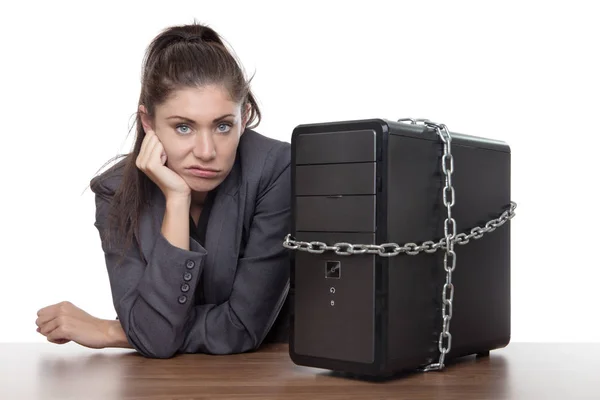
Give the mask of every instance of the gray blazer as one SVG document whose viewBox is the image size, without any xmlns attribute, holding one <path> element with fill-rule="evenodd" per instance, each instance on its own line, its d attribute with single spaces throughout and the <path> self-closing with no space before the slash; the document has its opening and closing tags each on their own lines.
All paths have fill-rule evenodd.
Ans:
<svg viewBox="0 0 600 400">
<path fill-rule="evenodd" d="M 135 244 L 117 267 L 120 256 L 119 248 L 108 244 L 105 233 L 109 204 L 121 180 L 124 165 L 122 161 L 89 182 L 96 199 L 96 220 L 107 267 L 115 310 L 130 344 L 141 354 L 148 357 L 167 358 L 179 353 L 231 354 L 255 350 L 270 336 L 285 341 L 288 320 L 289 256 L 282 243 L 290 228 L 290 164 L 291 152 L 289 143 L 266 137 L 248 128 L 241 137 L 234 167 L 219 187 L 209 219 L 204 247 L 191 237 L 189 251 L 170 245 L 160 231 L 165 208 L 165 199 L 160 190 L 154 190 L 151 204 L 140 217 L 140 243 L 142 258 Z M 194 297 L 197 289 L 201 290 L 205 301 L 199 305 Z"/>
</svg>

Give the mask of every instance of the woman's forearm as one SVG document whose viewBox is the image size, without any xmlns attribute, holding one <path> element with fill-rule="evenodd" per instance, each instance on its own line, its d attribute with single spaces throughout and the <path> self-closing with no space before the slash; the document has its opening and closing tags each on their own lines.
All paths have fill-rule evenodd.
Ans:
<svg viewBox="0 0 600 400">
<path fill-rule="evenodd" d="M 174 246 L 185 250 L 189 250 L 189 229 L 190 207 L 191 199 L 187 196 L 182 198 L 167 198 L 166 203 L 166 207 L 161 229 L 161 232 L 167 241 Z"/>
<path fill-rule="evenodd" d="M 122 327 L 120 322 L 117 320 L 106 320 L 107 324 L 107 331 L 108 343 L 106 347 L 125 348 L 133 348 L 127 339 L 126 335 Z"/>
</svg>

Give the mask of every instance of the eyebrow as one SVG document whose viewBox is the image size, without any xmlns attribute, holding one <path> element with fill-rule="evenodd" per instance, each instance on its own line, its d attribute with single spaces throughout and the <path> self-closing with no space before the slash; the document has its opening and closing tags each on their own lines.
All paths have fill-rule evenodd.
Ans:
<svg viewBox="0 0 600 400">
<path fill-rule="evenodd" d="M 193 120 L 185 117 L 174 115 L 169 117 L 168 116 L 167 120 L 172 119 L 180 119 L 192 124 L 193 124 L 197 123 Z M 213 122 L 214 123 L 218 122 L 218 121 L 222 120 L 227 117 L 232 116 L 230 117 L 235 117 L 235 115 L 233 114 L 226 114 L 224 115 L 214 119 Z"/>
</svg>

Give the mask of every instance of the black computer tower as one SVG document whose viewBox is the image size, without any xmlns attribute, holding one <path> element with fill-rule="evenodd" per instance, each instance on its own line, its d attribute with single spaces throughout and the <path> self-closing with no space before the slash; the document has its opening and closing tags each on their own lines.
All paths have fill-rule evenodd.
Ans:
<svg viewBox="0 0 600 400">
<path fill-rule="evenodd" d="M 292 238 L 299 241 L 320 241 L 329 245 L 340 242 L 356 244 L 419 243 L 444 238 L 444 222 L 447 212 L 442 200 L 444 181 L 441 165 L 443 142 L 431 126 L 377 119 L 298 125 L 292 135 Z M 436 363 L 439 357 L 438 341 L 442 327 L 442 289 L 446 275 L 443 265 L 444 251 L 387 257 L 374 254 L 338 255 L 331 251 L 318 254 L 291 249 L 291 310 L 289 352 L 294 364 L 368 376 L 386 376 Z M 510 341 L 510 220 L 494 231 L 464 245 L 455 245 L 456 267 L 453 274 L 454 294 L 451 325 L 452 347 L 445 360 L 505 347 Z M 454 167 L 452 178 L 456 198 L 451 212 L 457 223 L 456 233 L 465 232 L 501 215 L 510 206 L 510 148 L 505 142 L 455 133 L 450 130 Z"/>
</svg>

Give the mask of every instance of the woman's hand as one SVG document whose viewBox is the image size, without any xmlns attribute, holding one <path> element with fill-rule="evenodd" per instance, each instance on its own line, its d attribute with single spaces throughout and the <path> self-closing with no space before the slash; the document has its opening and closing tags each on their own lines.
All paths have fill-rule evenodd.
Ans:
<svg viewBox="0 0 600 400">
<path fill-rule="evenodd" d="M 37 331 L 46 337 L 49 342 L 57 344 L 63 344 L 73 341 L 86 347 L 97 349 L 111 346 L 111 321 L 99 319 L 94 317 L 75 306 L 69 302 L 62 302 L 40 309 L 37 314 L 38 316 L 36 323 L 38 327 Z"/>
<path fill-rule="evenodd" d="M 151 130 L 148 130 L 142 143 L 139 155 L 136 160 L 136 166 L 148 176 L 161 190 L 166 198 L 173 197 L 185 197 L 191 195 L 191 190 L 183 178 L 165 165 L 167 157 L 162 144 L 155 133 Z"/>
</svg>

